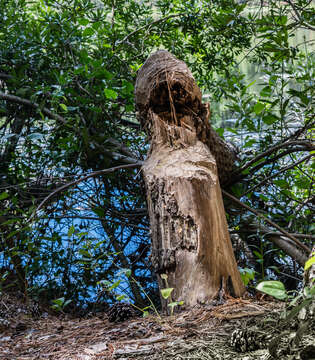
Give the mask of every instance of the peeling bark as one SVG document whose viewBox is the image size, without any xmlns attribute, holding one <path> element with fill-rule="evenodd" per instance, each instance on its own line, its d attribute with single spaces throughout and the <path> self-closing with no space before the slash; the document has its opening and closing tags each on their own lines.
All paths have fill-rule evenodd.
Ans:
<svg viewBox="0 0 315 360">
<path fill-rule="evenodd" d="M 213 142 L 212 130 L 208 120 L 209 116 L 208 106 L 202 103 L 200 90 L 186 64 L 178 60 L 166 51 L 158 51 L 148 59 L 138 73 L 136 88 L 136 101 L 142 125 L 149 137 L 151 144 L 148 156 L 143 167 L 144 178 L 146 186 L 148 207 L 150 218 L 152 245 L 152 264 L 158 276 L 160 288 L 164 285 L 160 277 L 161 274 L 168 274 L 168 285 L 174 288 L 174 300 L 184 300 L 186 305 L 194 305 L 198 303 L 205 303 L 215 298 L 220 290 L 235 296 L 241 296 L 245 290 L 238 271 L 229 236 L 216 164 L 221 163 L 221 178 L 232 168 L 231 154 L 223 149 L 227 147 L 221 138 L 212 154 L 210 142 Z"/>
</svg>

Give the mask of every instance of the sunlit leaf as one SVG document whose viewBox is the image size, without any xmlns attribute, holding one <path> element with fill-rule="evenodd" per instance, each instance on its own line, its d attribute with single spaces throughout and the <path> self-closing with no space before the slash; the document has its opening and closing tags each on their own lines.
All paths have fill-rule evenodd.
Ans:
<svg viewBox="0 0 315 360">
<path fill-rule="evenodd" d="M 118 95 L 118 93 L 112 89 L 104 89 L 104 93 L 106 97 L 106 98 L 111 99 L 117 99 Z"/>
<path fill-rule="evenodd" d="M 58 105 L 66 112 L 68 112 L 68 108 L 65 104 L 61 103 Z"/>
<path fill-rule="evenodd" d="M 315 264 L 315 256 L 313 256 L 305 262 L 304 270 L 307 271 L 311 266 Z"/>
<path fill-rule="evenodd" d="M 159 290 L 161 291 L 161 294 L 164 299 L 168 299 L 169 298 L 171 294 L 174 289 L 175 288 L 167 288 Z"/>
<path fill-rule="evenodd" d="M 88 28 L 84 29 L 83 34 L 83 36 L 90 36 L 94 34 L 95 30 L 91 27 L 86 27 Z"/>
<path fill-rule="evenodd" d="M 3 192 L 1 193 L 0 194 L 0 200 L 3 200 L 9 197 L 9 194 L 7 192 Z"/>
<path fill-rule="evenodd" d="M 259 283 L 256 287 L 257 290 L 274 297 L 280 300 L 284 300 L 287 299 L 287 294 L 283 283 L 279 281 L 275 281 L 269 280 L 271 281 L 264 281 Z"/>
<path fill-rule="evenodd" d="M 75 230 L 75 228 L 73 224 L 72 227 L 71 225 L 68 231 L 68 237 L 70 237 L 74 234 Z"/>
</svg>

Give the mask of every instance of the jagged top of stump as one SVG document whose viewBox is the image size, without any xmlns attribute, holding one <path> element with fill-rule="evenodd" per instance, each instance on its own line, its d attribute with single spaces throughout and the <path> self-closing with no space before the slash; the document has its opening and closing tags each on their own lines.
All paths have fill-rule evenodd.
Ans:
<svg viewBox="0 0 315 360">
<path fill-rule="evenodd" d="M 184 62 L 178 59 L 166 50 L 158 50 L 148 58 L 138 72 L 135 89 L 135 97 L 137 109 L 140 114 L 140 118 L 144 118 L 149 108 L 158 113 L 162 112 L 169 108 L 169 94 L 179 94 L 170 101 L 174 101 L 175 106 L 181 105 L 189 108 L 196 113 L 199 113 L 202 99 L 202 95 L 200 90 L 196 83 L 192 73 Z"/>
</svg>

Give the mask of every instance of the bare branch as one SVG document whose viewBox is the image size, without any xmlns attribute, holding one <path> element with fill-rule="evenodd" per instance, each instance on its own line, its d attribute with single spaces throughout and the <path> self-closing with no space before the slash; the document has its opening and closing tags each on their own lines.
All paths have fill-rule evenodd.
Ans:
<svg viewBox="0 0 315 360">
<path fill-rule="evenodd" d="M 272 232 L 270 228 L 261 224 L 255 219 L 252 221 L 246 222 L 239 231 L 235 231 L 235 233 L 256 234 L 258 233 L 265 236 L 268 240 L 273 242 L 278 248 L 282 250 L 291 257 L 295 260 L 302 266 L 304 266 L 306 259 L 307 261 L 307 256 L 303 250 L 296 246 L 296 245 L 291 239 L 284 237 L 282 233 L 278 232 Z M 305 238 L 310 239 L 315 238 L 315 236 L 303 234 L 299 234 L 291 233 L 291 235 L 297 238 Z"/>
<path fill-rule="evenodd" d="M 224 190 L 222 188 L 222 193 L 229 198 L 244 208 L 253 213 L 273 227 L 274 227 L 278 230 L 286 237 L 290 239 L 296 243 L 294 244 L 296 244 L 308 254 L 311 250 L 308 247 L 282 228 L 278 225 L 272 221 L 256 210 L 250 207 L 239 200 L 235 197 Z"/>
<path fill-rule="evenodd" d="M 128 34 L 127 36 L 120 41 L 118 41 L 116 45 L 118 45 L 127 41 L 130 37 L 143 30 L 152 26 L 154 26 L 160 23 L 169 20 L 167 19 L 178 17 L 182 15 L 183 14 L 173 14 L 157 20 L 153 21 L 152 22 L 141 27 Z"/>
<path fill-rule="evenodd" d="M 298 161 L 286 167 L 285 167 L 276 173 L 273 174 L 268 177 L 266 177 L 256 185 L 251 188 L 245 192 L 242 196 L 244 196 L 253 191 L 257 188 L 271 179 L 288 170 L 309 159 L 314 156 L 313 154 L 309 154 Z"/>
<path fill-rule="evenodd" d="M 315 240 L 315 235 L 304 234 L 298 233 L 289 233 L 293 236 L 297 238 L 307 239 L 311 240 Z M 273 232 L 268 230 L 267 232 L 264 231 L 265 234 L 269 236 L 282 236 L 284 235 L 280 232 Z M 230 234 L 237 234 L 240 232 L 235 230 L 236 231 L 231 231 Z M 261 227 L 260 230 L 261 232 Z M 244 232 L 243 230 L 242 232 Z M 251 231 L 250 233 L 252 233 Z"/>
<path fill-rule="evenodd" d="M 101 221 L 105 221 L 113 223 L 118 223 L 118 222 L 107 218 L 100 217 L 86 216 L 75 215 L 70 216 L 66 215 L 64 216 L 44 217 L 42 219 L 54 220 L 71 219 L 81 219 Z M 128 223 L 126 222 L 120 221 L 119 220 L 119 224 L 123 225 L 148 232 L 150 231 L 150 228 L 148 227 L 136 225 L 129 222 Z"/>
<path fill-rule="evenodd" d="M 243 178 L 244 178 L 249 174 L 242 174 L 242 172 L 260 160 L 268 156 L 282 148 L 288 147 L 288 149 L 270 159 L 265 160 L 264 162 L 260 163 L 249 172 L 252 174 L 262 167 L 269 163 L 273 162 L 278 159 L 284 156 L 293 152 L 304 151 L 310 151 L 315 150 L 315 144 L 310 141 L 306 140 L 295 140 L 293 141 L 286 141 L 276 145 L 261 153 L 229 175 L 231 180 L 230 180 L 227 185 L 230 185 L 238 181 Z M 291 147 L 292 145 L 296 145 L 296 147 Z"/>
<path fill-rule="evenodd" d="M 294 3 L 290 0 L 286 0 L 286 2 L 290 5 L 299 21 L 300 21 L 301 25 L 302 25 L 309 29 L 313 31 L 315 31 L 315 27 L 314 27 L 308 23 L 304 21 L 302 17 Z"/>
<path fill-rule="evenodd" d="M 255 157 L 243 166 L 237 170 L 239 171 L 237 172 L 241 172 L 245 170 L 253 164 L 262 159 L 270 155 L 280 149 L 288 147 L 292 145 L 299 145 L 303 146 L 302 150 L 307 150 L 311 151 L 315 149 L 315 145 L 309 141 L 303 140 L 293 140 L 295 141 L 290 141 L 278 144 L 278 145 L 273 146 L 267 150 L 260 154 Z"/>
<path fill-rule="evenodd" d="M 67 121 L 63 117 L 59 115 L 54 113 L 45 107 L 41 107 L 39 104 L 23 98 L 13 95 L 6 94 L 0 91 L 0 99 L 17 103 L 31 107 L 40 111 L 51 118 L 57 120 L 67 126 Z M 123 155 L 119 153 L 115 152 L 108 151 L 104 148 L 99 145 L 100 144 L 95 143 L 94 145 L 99 148 L 103 150 L 104 154 L 108 155 L 115 160 L 120 161 L 126 164 L 133 164 L 139 161 L 133 157 Z M 73 130 L 80 136 L 81 134 L 77 128 Z M 119 148 L 122 149 L 123 147 L 126 151 L 126 147 L 120 144 Z M 112 139 L 107 141 L 113 141 Z"/>
<path fill-rule="evenodd" d="M 0 73 L 0 79 L 3 80 L 7 80 L 12 78 L 12 76 L 4 73 Z"/>
<path fill-rule="evenodd" d="M 59 115 L 54 113 L 47 108 L 45 107 L 41 107 L 39 104 L 23 98 L 13 95 L 6 94 L 0 91 L 0 99 L 12 102 L 19 103 L 19 104 L 28 106 L 40 111 L 44 114 L 55 120 L 59 121 L 62 123 L 66 125 L 68 123 L 67 122 L 64 118 Z"/>
<path fill-rule="evenodd" d="M 81 182 L 85 181 L 89 178 L 110 173 L 116 171 L 116 170 L 132 168 L 141 167 L 142 165 L 142 161 L 139 161 L 138 163 L 123 165 L 97 171 L 91 173 L 81 178 L 68 183 L 58 188 L 52 192 L 47 196 L 46 196 L 33 213 L 29 219 L 30 222 L 36 216 L 37 213 L 47 202 L 49 200 L 53 197 L 59 193 L 64 191 L 69 188 L 74 186 Z"/>
<path fill-rule="evenodd" d="M 311 240 L 315 240 L 315 236 L 313 235 L 305 234 L 295 233 L 291 233 L 291 235 L 297 238 L 307 239 Z M 278 232 L 269 232 L 267 233 L 266 234 L 266 235 L 273 236 L 281 236 L 282 234 Z"/>
</svg>

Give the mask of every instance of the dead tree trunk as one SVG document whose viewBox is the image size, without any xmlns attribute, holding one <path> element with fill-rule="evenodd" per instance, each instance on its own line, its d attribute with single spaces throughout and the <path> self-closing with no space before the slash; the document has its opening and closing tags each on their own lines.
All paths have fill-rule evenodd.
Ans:
<svg viewBox="0 0 315 360">
<path fill-rule="evenodd" d="M 233 154 L 227 145 L 212 130 L 208 120 L 209 116 L 208 106 L 201 103 L 201 93 L 186 65 L 165 51 L 158 51 L 147 60 L 138 73 L 136 88 L 136 102 L 141 122 L 149 137 L 151 145 L 143 170 L 147 193 L 147 200 L 151 226 L 152 250 L 152 264 L 158 276 L 160 287 L 165 287 L 159 275 L 167 273 L 169 286 L 174 288 L 173 296 L 174 300 L 184 300 L 186 305 L 194 305 L 198 303 L 205 303 L 216 297 L 220 290 L 235 296 L 241 296 L 245 290 L 238 271 L 229 236 L 218 176 L 217 165 L 219 165 L 220 179 L 224 180 L 233 167 Z"/>
</svg>

